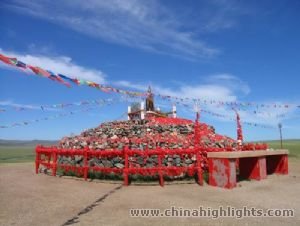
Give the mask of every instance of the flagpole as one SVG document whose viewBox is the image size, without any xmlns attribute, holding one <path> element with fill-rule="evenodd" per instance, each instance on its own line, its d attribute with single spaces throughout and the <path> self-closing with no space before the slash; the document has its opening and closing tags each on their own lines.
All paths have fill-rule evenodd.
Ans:
<svg viewBox="0 0 300 226">
<path fill-rule="evenodd" d="M 281 148 L 283 148 L 283 144 L 282 135 L 282 123 L 279 123 L 278 126 L 280 134 L 280 138 Z"/>
</svg>

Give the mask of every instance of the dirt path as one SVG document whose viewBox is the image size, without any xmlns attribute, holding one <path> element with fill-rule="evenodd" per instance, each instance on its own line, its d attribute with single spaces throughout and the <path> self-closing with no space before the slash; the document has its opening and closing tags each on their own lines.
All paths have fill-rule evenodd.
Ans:
<svg viewBox="0 0 300 226">
<path fill-rule="evenodd" d="M 0 209 L 0 225 L 61 225 L 90 204 L 113 189 L 119 186 L 115 184 L 91 183 L 73 179 L 65 179 L 41 174 L 37 175 L 34 172 L 34 164 L 9 164 L 0 166 L 0 198 L 1 202 Z"/>
<path fill-rule="evenodd" d="M 53 177 L 40 174 L 34 174 L 34 164 L 14 164 L 0 165 L 0 225 L 129 225 L 215 225 L 251 225 L 255 224 L 276 225 L 300 225 L 300 161 L 290 161 L 290 174 L 286 176 L 273 175 L 262 181 L 244 181 L 239 183 L 240 187 L 230 190 L 216 188 L 206 185 L 202 187 L 195 184 L 175 184 L 167 185 L 163 188 L 153 185 L 122 187 L 120 183 L 98 182 L 85 182 L 79 179 Z M 244 206 L 266 209 L 271 208 L 291 208 L 295 210 L 295 218 L 247 218 L 238 220 L 231 218 L 223 218 L 214 220 L 207 218 L 134 218 L 129 216 L 129 208 L 153 208 L 164 209 L 173 206 L 185 208 L 196 208 L 200 206 L 214 208 L 230 206 L 240 208 Z"/>
</svg>

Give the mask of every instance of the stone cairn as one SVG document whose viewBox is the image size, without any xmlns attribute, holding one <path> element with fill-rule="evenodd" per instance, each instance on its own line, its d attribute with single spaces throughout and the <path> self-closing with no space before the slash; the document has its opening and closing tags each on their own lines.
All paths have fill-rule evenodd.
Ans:
<svg viewBox="0 0 300 226">
<path fill-rule="evenodd" d="M 194 123 L 189 120 L 177 118 L 176 119 L 168 118 L 151 118 L 153 119 L 141 120 L 117 121 L 103 123 L 97 127 L 83 131 L 80 135 L 65 137 L 59 142 L 59 148 L 68 149 L 83 149 L 87 147 L 91 150 L 97 151 L 122 150 L 127 145 L 129 149 L 140 150 L 141 152 L 153 149 L 159 147 L 163 149 L 190 149 L 194 148 L 195 137 L 194 136 Z M 199 131 L 201 139 L 200 142 L 202 146 L 214 148 L 230 148 L 234 151 L 237 147 L 237 141 L 225 136 L 219 135 L 215 133 L 215 129 L 211 126 L 201 122 Z M 166 166 L 188 166 L 194 163 L 196 159 L 195 155 L 166 155 L 162 162 Z M 95 157 L 88 160 L 90 166 L 106 167 L 111 168 L 115 167 L 120 169 L 124 167 L 124 160 L 122 157 L 102 158 Z M 155 154 L 146 158 L 139 155 L 129 157 L 129 164 L 139 167 L 145 167 L 150 168 L 158 165 L 158 159 Z M 59 156 L 57 163 L 76 166 L 83 166 L 83 157 L 79 156 L 71 157 Z M 200 163 L 204 169 L 207 167 L 206 162 Z"/>
</svg>

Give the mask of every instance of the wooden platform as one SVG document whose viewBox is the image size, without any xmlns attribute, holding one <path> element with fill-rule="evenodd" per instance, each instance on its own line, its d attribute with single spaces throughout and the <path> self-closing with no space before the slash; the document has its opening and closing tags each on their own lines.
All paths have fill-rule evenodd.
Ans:
<svg viewBox="0 0 300 226">
<path fill-rule="evenodd" d="M 236 187 L 237 181 L 237 171 L 239 178 L 245 179 L 250 179 L 259 180 L 266 179 L 268 174 L 288 174 L 288 150 L 283 149 L 279 150 L 264 150 L 248 151 L 226 152 L 208 152 L 207 154 L 209 166 L 209 185 L 216 186 L 226 188 L 232 188 Z"/>
<path fill-rule="evenodd" d="M 264 150 L 246 151 L 227 152 L 208 152 L 207 155 L 208 158 L 239 158 L 256 157 L 264 156 L 277 155 L 285 155 L 289 153 L 288 150 L 284 149 L 279 149 L 277 150 Z"/>
</svg>

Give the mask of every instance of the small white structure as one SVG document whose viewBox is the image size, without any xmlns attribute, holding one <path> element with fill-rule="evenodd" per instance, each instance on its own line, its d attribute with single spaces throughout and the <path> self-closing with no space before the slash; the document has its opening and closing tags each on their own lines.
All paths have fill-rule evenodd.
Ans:
<svg viewBox="0 0 300 226">
<path fill-rule="evenodd" d="M 177 118 L 176 107 L 175 103 L 174 105 L 173 103 L 172 110 L 172 114 L 173 118 Z"/>
<path fill-rule="evenodd" d="M 130 120 L 131 106 L 128 106 L 128 120 Z"/>
<path fill-rule="evenodd" d="M 154 117 L 168 117 L 177 118 L 176 106 L 175 103 L 172 106 L 172 110 L 168 112 L 162 112 L 160 108 L 161 107 L 157 107 L 155 111 L 153 95 L 151 91 L 151 89 L 149 86 L 147 97 L 145 101 L 141 101 L 139 105 L 139 103 L 135 103 L 134 105 L 130 106 L 128 106 L 128 120 L 142 120 Z"/>
<path fill-rule="evenodd" d="M 144 107 L 145 105 L 143 101 L 141 103 L 141 109 L 140 107 L 141 112 L 140 110 L 141 118 L 142 120 L 145 119 L 145 111 Z"/>
</svg>

